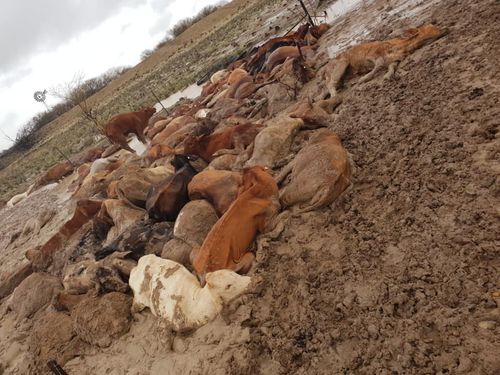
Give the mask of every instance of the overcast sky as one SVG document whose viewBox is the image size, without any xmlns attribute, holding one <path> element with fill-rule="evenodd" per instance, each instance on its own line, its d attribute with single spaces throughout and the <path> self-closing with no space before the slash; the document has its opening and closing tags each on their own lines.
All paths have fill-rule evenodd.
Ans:
<svg viewBox="0 0 500 375">
<path fill-rule="evenodd" d="M 141 52 L 154 47 L 165 35 L 167 31 L 179 20 L 195 14 L 207 5 L 219 3 L 219 0 L 39 0 L 0 0 L 0 129 L 13 139 L 20 127 L 37 113 L 44 110 L 43 104 L 35 102 L 33 95 L 36 90 L 50 89 L 71 80 L 77 72 L 82 72 L 86 78 L 94 77 L 114 67 L 135 65 L 139 62 Z M 0 132 L 0 151 L 12 145 Z M 48 96 L 46 101 L 50 105 L 56 103 L 58 99 Z"/>
</svg>

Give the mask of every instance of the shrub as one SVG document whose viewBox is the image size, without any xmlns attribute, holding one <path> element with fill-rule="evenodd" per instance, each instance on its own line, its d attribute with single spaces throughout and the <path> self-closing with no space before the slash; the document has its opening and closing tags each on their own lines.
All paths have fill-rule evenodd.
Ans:
<svg viewBox="0 0 500 375">
<path fill-rule="evenodd" d="M 172 27 L 172 36 L 176 37 L 183 33 L 187 29 L 194 24 L 205 17 L 219 9 L 221 5 L 209 5 L 204 8 L 196 15 L 192 17 L 189 17 L 180 21 Z"/>
<path fill-rule="evenodd" d="M 143 61 L 153 54 L 153 50 L 147 49 L 142 52 L 140 56 L 140 60 Z"/>
</svg>

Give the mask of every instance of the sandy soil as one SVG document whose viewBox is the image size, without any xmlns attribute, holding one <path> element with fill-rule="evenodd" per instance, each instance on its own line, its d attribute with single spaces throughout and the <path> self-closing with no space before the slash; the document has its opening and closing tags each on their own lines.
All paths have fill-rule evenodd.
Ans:
<svg viewBox="0 0 500 375">
<path fill-rule="evenodd" d="M 500 291 L 500 188 L 500 142 L 498 135 L 500 112 L 500 27 L 500 2 L 492 0 L 480 0 L 467 3 L 451 0 L 425 2 L 374 0 L 339 20 L 323 39 L 322 49 L 332 51 L 338 39 L 347 45 L 355 40 L 386 39 L 404 28 L 431 21 L 450 30 L 448 35 L 414 53 L 401 64 L 394 79 L 383 83 L 381 77 L 365 84 L 349 85 L 342 93 L 344 100 L 332 118 L 330 128 L 337 132 L 355 161 L 354 186 L 331 207 L 290 219 L 281 237 L 257 252 L 257 261 L 251 273 L 264 279 L 256 292 L 242 296 L 228 306 L 221 317 L 190 335 L 174 335 L 149 313 L 135 314 L 129 332 L 105 348 L 74 346 L 80 355 L 63 366 L 69 374 L 490 374 L 500 373 L 500 300 L 496 292 Z M 15 322 L 11 312 L 0 318 L 0 374 L 36 374 L 30 320 Z M 20 245 L 14 250 L 5 237 L 22 225 L 22 220 L 41 212 L 41 202 L 54 206 L 57 190 L 47 190 L 18 206 L 23 216 L 4 209 L 0 212 L 0 245 L 2 249 L 2 274 L 22 258 L 26 245 Z M 47 237 L 58 219 L 54 218 L 41 233 Z M 63 215 L 64 206 L 57 207 L 56 215 Z M 5 300 L 0 306 L 0 316 L 5 307 Z"/>
</svg>

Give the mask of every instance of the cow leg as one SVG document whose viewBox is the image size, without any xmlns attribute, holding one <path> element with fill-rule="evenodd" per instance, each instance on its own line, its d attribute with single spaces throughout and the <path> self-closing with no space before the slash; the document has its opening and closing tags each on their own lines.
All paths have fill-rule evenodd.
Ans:
<svg viewBox="0 0 500 375">
<path fill-rule="evenodd" d="M 235 148 L 233 149 L 221 149 L 213 153 L 212 157 L 216 157 L 227 154 L 238 155 L 245 149 L 241 148 Z"/>
<path fill-rule="evenodd" d="M 328 73 L 324 73 L 327 79 L 326 82 L 326 86 L 332 98 L 337 95 L 337 90 L 349 66 L 349 61 L 342 59 L 337 60 L 333 60 L 334 64 L 332 71 Z M 328 66 L 325 68 L 328 69 Z"/>
<path fill-rule="evenodd" d="M 342 103 L 342 97 L 338 95 L 338 96 L 328 99 L 318 101 L 317 103 L 319 107 L 329 114 L 332 114 L 337 107 Z"/>
<path fill-rule="evenodd" d="M 251 252 L 247 252 L 242 256 L 240 260 L 236 265 L 234 269 L 233 269 L 235 273 L 245 274 L 249 272 L 253 264 L 253 262 L 255 258 L 254 254 Z"/>
<path fill-rule="evenodd" d="M 135 301 L 133 301 L 131 308 L 131 313 L 133 314 L 141 312 L 145 307 L 143 304 Z"/>
<path fill-rule="evenodd" d="M 368 81 L 374 78 L 374 77 L 382 68 L 384 64 L 384 62 L 383 58 L 377 58 L 375 61 L 375 65 L 373 69 L 368 73 L 359 79 L 359 83 L 363 83 Z"/>
<path fill-rule="evenodd" d="M 398 65 L 398 62 L 394 62 L 390 64 L 388 68 L 388 72 L 384 75 L 383 79 L 386 80 L 387 80 L 391 79 L 394 75 Z"/>
<path fill-rule="evenodd" d="M 136 134 L 139 141 L 145 145 L 147 145 L 147 141 L 144 135 L 144 132 L 139 132 Z"/>
<path fill-rule="evenodd" d="M 293 162 L 289 162 L 276 177 L 275 180 L 277 184 L 280 184 L 292 170 L 293 168 Z M 292 156 L 293 158 L 293 155 Z"/>
<path fill-rule="evenodd" d="M 127 142 L 127 137 L 126 139 L 125 135 L 119 134 L 119 135 L 115 137 L 114 141 L 115 141 L 114 143 L 119 145 L 122 149 L 135 153 L 135 151 L 129 146 Z"/>
<path fill-rule="evenodd" d="M 312 198 L 310 203 L 308 206 L 299 208 L 299 209 L 293 211 L 293 216 L 295 216 L 318 209 L 325 205 L 325 202 L 327 198 L 329 193 L 327 189 L 321 189 L 321 190 L 317 192 L 313 198 Z"/>
<path fill-rule="evenodd" d="M 194 260 L 197 256 L 199 252 L 200 247 L 193 247 L 190 253 L 189 257 L 191 265 L 193 265 Z"/>
</svg>

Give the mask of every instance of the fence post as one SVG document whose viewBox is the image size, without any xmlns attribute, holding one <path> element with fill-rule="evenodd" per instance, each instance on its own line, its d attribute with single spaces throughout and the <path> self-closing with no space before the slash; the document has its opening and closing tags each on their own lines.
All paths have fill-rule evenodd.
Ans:
<svg viewBox="0 0 500 375">
<path fill-rule="evenodd" d="M 308 18 L 310 25 L 313 26 L 315 25 L 313 20 L 306 7 L 302 0 L 299 0 L 299 2 L 301 5 L 304 11 Z"/>
<path fill-rule="evenodd" d="M 164 107 L 162 103 L 158 97 L 150 87 L 150 90 L 152 94 L 157 101 L 164 110 L 168 113 L 167 109 Z"/>
</svg>

